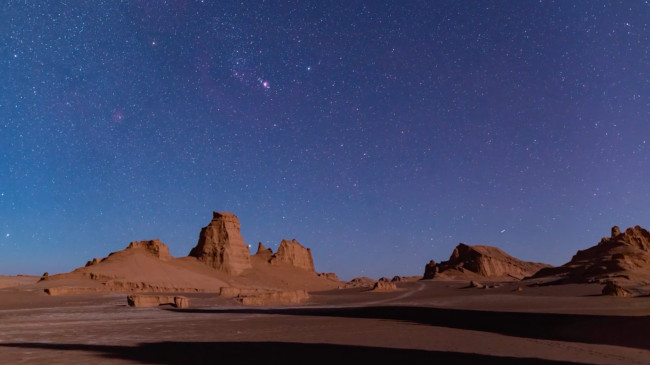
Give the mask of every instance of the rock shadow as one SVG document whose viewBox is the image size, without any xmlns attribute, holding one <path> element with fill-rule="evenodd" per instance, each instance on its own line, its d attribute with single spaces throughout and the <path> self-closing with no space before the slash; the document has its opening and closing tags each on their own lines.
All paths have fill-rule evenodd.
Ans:
<svg viewBox="0 0 650 365">
<path fill-rule="evenodd" d="M 402 306 L 372 306 L 366 307 L 321 308 L 261 309 L 231 309 L 227 310 L 211 309 L 186 309 L 178 311 L 186 313 L 203 313 L 208 314 L 231 313 L 245 313 L 335 317 L 392 320 L 409 322 L 425 325 L 488 332 L 511 336 L 551 340 L 611 345 L 645 349 L 650 349 L 650 338 L 647 334 L 650 327 L 650 316 L 624 316 L 535 313 L 484 311 Z"/>
<path fill-rule="evenodd" d="M 30 343 L 1 343 L 0 347 L 65 351 L 80 351 L 91 352 L 108 359 L 118 359 L 150 364 L 174 365 L 179 364 L 215 364 L 219 363 L 244 364 L 281 364 L 285 365 L 359 363 L 393 363 L 400 364 L 436 362 L 441 363 L 521 364 L 542 364 L 547 365 L 568 363 L 532 358 L 520 358 L 467 353 L 419 350 L 313 343 L 273 342 L 157 342 L 153 343 L 145 343 L 135 346 L 118 346 L 75 344 Z"/>
</svg>

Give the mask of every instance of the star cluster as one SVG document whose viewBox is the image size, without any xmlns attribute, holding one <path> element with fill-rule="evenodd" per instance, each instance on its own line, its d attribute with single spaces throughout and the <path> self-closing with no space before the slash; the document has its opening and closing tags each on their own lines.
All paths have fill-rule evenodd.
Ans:
<svg viewBox="0 0 650 365">
<path fill-rule="evenodd" d="M 479 3 L 450 2 L 304 1 L 224 2 L 190 1 L 81 1 L 72 3 L 10 1 L 1 7 L 6 21 L 0 76 L 0 269 L 4 274 L 68 271 L 89 259 L 125 247 L 129 241 L 160 237 L 177 257 L 187 254 L 214 210 L 231 211 L 239 216 L 245 241 L 276 247 L 282 238 L 294 238 L 312 249 L 318 271 L 337 271 L 342 277 L 420 274 L 428 259 L 445 260 L 458 242 L 495 245 L 522 259 L 562 264 L 577 250 L 594 244 L 613 226 L 650 225 L 650 6 L 646 3 L 488 1 Z"/>
</svg>

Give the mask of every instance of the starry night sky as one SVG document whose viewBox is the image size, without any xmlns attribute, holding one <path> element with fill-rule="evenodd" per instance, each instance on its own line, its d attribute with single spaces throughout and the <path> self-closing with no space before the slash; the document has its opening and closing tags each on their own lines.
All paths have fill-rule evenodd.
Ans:
<svg viewBox="0 0 650 365">
<path fill-rule="evenodd" d="M 215 210 L 235 212 L 241 221 L 243 238 L 255 249 L 258 240 L 275 249 L 282 238 L 294 238 L 312 250 L 317 271 L 337 272 L 341 277 L 421 274 L 428 259 L 446 260 L 459 242 L 496 245 L 516 257 L 559 265 L 608 234 L 611 225 L 650 227 L 650 4 L 642 1 L 485 1 L 481 2 L 431 1 L 391 2 L 371 1 L 6 1 L 2 3 L 2 58 L 0 76 L 0 274 L 67 272 L 91 259 L 125 248 L 130 241 L 158 238 L 169 245 L 173 256 L 186 256 Z"/>
</svg>

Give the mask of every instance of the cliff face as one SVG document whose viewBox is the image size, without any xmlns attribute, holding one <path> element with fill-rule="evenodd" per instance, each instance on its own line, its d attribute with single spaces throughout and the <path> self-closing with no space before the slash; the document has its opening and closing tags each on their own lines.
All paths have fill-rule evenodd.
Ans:
<svg viewBox="0 0 650 365">
<path fill-rule="evenodd" d="M 549 267 L 546 264 L 523 261 L 513 257 L 496 247 L 480 245 L 472 246 L 461 243 L 454 250 L 448 261 L 436 264 L 433 260 L 426 265 L 424 278 L 429 279 L 441 274 L 456 276 L 460 274 L 467 273 L 489 278 L 506 277 L 520 279 L 533 274 L 544 267 Z"/>
<path fill-rule="evenodd" d="M 213 267 L 218 270 L 229 274 L 236 275 L 241 273 L 245 270 L 252 268 L 249 251 L 240 233 L 240 224 L 237 216 L 231 213 L 223 212 L 214 212 L 212 220 L 208 226 L 202 228 L 197 245 L 192 249 L 189 255 L 197 258 L 208 265 Z"/>
<path fill-rule="evenodd" d="M 537 278 L 552 276 L 561 276 L 565 282 L 582 282 L 605 281 L 613 278 L 622 280 L 650 282 L 650 233 L 646 230 L 638 226 L 628 228 L 622 233 L 617 225 L 612 227 L 610 237 L 604 237 L 598 244 L 587 249 L 578 251 L 569 262 L 559 267 L 540 270 L 532 277 Z"/>
<path fill-rule="evenodd" d="M 315 272 L 313 261 L 310 249 L 304 247 L 294 239 L 291 241 L 283 239 L 276 254 L 273 255 L 269 261 L 272 264 L 284 263 L 303 269 L 310 271 Z"/>
</svg>

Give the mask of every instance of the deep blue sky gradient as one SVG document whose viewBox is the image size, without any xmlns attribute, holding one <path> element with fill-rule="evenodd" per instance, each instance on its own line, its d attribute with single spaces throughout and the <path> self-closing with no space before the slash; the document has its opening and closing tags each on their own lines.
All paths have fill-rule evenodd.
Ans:
<svg viewBox="0 0 650 365">
<path fill-rule="evenodd" d="M 91 259 L 125 248 L 130 241 L 157 238 L 168 244 L 174 257 L 187 255 L 214 211 L 231 211 L 239 216 L 245 241 L 255 248 L 258 240 L 275 249 L 282 238 L 294 238 L 311 249 L 318 271 L 334 271 L 343 277 L 421 274 L 428 259 L 445 260 L 458 242 L 495 245 L 522 259 L 560 264 L 609 233 L 610 226 L 650 225 L 650 5 L 646 2 L 555 1 L 414 2 L 266 1 L 224 2 L 202 1 L 7 1 L 1 6 L 3 19 L 0 88 L 0 274 L 67 272 Z"/>
</svg>

